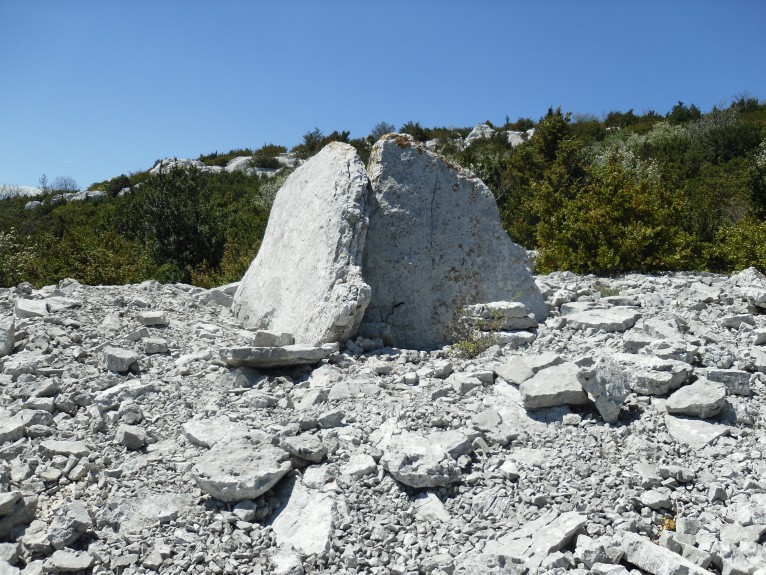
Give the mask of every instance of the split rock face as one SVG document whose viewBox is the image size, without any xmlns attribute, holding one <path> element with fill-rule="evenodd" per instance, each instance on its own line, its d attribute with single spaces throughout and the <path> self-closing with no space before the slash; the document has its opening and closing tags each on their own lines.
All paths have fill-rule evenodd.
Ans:
<svg viewBox="0 0 766 575">
<path fill-rule="evenodd" d="M 373 192 L 370 201 L 370 224 L 365 244 L 364 277 L 372 289 L 372 299 L 363 318 L 362 333 L 376 334 L 385 324 L 392 344 L 398 347 L 420 349 L 434 347 L 451 342 L 456 318 L 463 306 L 484 302 L 513 300 L 523 302 L 540 322 L 547 317 L 546 305 L 523 262 L 527 252 L 511 240 L 502 226 L 497 206 L 490 190 L 473 174 L 449 163 L 439 155 L 429 152 L 409 135 L 389 134 L 376 143 L 372 151 L 368 171 Z"/>
<path fill-rule="evenodd" d="M 369 185 L 364 165 L 353 148 L 347 144 L 336 142 L 330 144 L 291 174 L 276 196 L 262 244 L 258 254 L 243 279 L 234 297 L 232 309 L 246 328 L 292 333 L 299 344 L 319 345 L 348 339 L 356 332 L 370 298 L 370 288 L 361 277 L 362 254 L 368 222 L 368 207 Z"/>
</svg>

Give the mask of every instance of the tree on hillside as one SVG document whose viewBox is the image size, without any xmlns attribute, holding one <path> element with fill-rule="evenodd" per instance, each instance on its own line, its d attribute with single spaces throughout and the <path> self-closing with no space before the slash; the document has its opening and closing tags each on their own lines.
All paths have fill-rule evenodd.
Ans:
<svg viewBox="0 0 766 575">
<path fill-rule="evenodd" d="M 385 122 L 379 122 L 373 129 L 370 134 L 370 137 L 374 143 L 375 142 L 380 139 L 384 134 L 396 132 L 396 126 L 392 124 Z"/>
</svg>

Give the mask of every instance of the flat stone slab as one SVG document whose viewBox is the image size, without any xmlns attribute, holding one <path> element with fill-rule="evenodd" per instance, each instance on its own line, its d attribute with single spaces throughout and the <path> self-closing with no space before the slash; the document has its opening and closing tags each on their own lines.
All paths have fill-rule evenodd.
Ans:
<svg viewBox="0 0 766 575">
<path fill-rule="evenodd" d="M 46 302 L 42 300 L 18 299 L 14 307 L 14 315 L 20 319 L 37 318 L 46 316 L 48 313 Z"/>
<path fill-rule="evenodd" d="M 631 390 L 641 395 L 664 395 L 679 388 L 688 380 L 693 368 L 688 363 L 670 359 L 663 359 L 643 354 L 615 353 L 610 356 L 609 360 L 623 367 L 629 375 L 629 382 Z"/>
<path fill-rule="evenodd" d="M 335 529 L 345 515 L 344 509 L 333 494 L 306 488 L 297 477 L 292 477 L 278 491 L 276 495 L 283 503 L 271 520 L 271 526 L 275 533 L 278 545 L 289 544 L 302 554 L 306 555 L 326 553 L 330 548 L 332 536 Z"/>
<path fill-rule="evenodd" d="M 386 448 L 380 463 L 396 480 L 415 488 L 445 486 L 460 480 L 462 475 L 455 459 L 442 447 L 422 436 L 408 433 L 398 436 L 394 436 Z"/>
<path fill-rule="evenodd" d="M 450 163 L 404 134 L 388 134 L 376 143 L 371 153 L 368 170 L 373 193 L 370 202 L 370 224 L 365 247 L 364 276 L 372 288 L 372 298 L 363 321 L 362 332 L 373 333 L 373 329 L 364 326 L 384 324 L 390 328 L 387 344 L 405 348 L 433 348 L 453 341 L 455 322 L 461 309 L 472 304 L 515 300 L 525 304 L 539 322 L 547 318 L 547 309 L 540 293 L 525 266 L 526 250 L 512 242 L 502 225 L 492 192 L 473 174 Z"/>
<path fill-rule="evenodd" d="M 606 309 L 595 309 L 573 313 L 565 316 L 567 325 L 575 329 L 587 329 L 602 330 L 606 332 L 622 332 L 634 326 L 637 321 L 641 318 L 641 314 L 632 307 L 624 307 L 619 306 Z"/>
<path fill-rule="evenodd" d="M 700 379 L 675 391 L 666 401 L 666 407 L 668 414 L 685 415 L 702 418 L 709 418 L 718 415 L 724 407 L 726 400 L 726 387 L 722 384 L 713 382 L 704 378 Z"/>
<path fill-rule="evenodd" d="M 586 516 L 573 511 L 560 514 L 548 513 L 537 519 L 526 524 L 517 530 L 502 536 L 486 545 L 483 554 L 501 556 L 519 561 L 532 572 L 536 572 L 543 560 L 550 554 L 568 545 L 577 533 L 581 531 L 587 522 Z"/>
<path fill-rule="evenodd" d="M 631 532 L 622 532 L 616 539 L 624 553 L 624 560 L 653 575 L 711 575 L 711 572 L 696 565 L 675 552 L 654 543 L 650 539 Z"/>
<path fill-rule="evenodd" d="M 103 351 L 102 360 L 104 366 L 108 371 L 121 372 L 126 372 L 130 369 L 131 365 L 138 360 L 138 355 L 133 352 L 133 351 L 111 346 L 107 346 Z"/>
<path fill-rule="evenodd" d="M 40 446 L 43 450 L 53 455 L 73 456 L 79 458 L 83 457 L 90 454 L 91 450 L 84 442 L 80 441 L 50 440 L 46 440 L 41 443 Z"/>
<path fill-rule="evenodd" d="M 318 347 L 301 344 L 297 344 L 281 347 L 251 347 L 223 348 L 219 350 L 220 359 L 230 366 L 247 366 L 265 368 L 272 368 L 315 364 L 328 357 L 337 349 L 333 346 L 326 346 Z"/>
<path fill-rule="evenodd" d="M 292 469 L 288 453 L 272 444 L 265 435 L 253 434 L 252 435 L 216 444 L 196 462 L 192 470 L 192 475 L 200 488 L 213 497 L 226 502 L 237 502 L 249 499 L 254 499 L 273 487 L 278 481 Z"/>
<path fill-rule="evenodd" d="M 201 447 L 210 448 L 217 443 L 224 440 L 230 441 L 230 440 L 242 437 L 248 434 L 248 429 L 241 424 L 230 421 L 228 417 L 224 416 L 210 419 L 190 419 L 182 425 L 183 436 L 193 444 Z"/>
<path fill-rule="evenodd" d="M 75 572 L 86 571 L 92 568 L 95 563 L 95 558 L 88 553 L 65 550 L 56 550 L 45 562 L 45 570 L 56 572 Z"/>
<path fill-rule="evenodd" d="M 234 296 L 232 310 L 246 327 L 294 334 L 297 343 L 314 346 L 349 339 L 357 330 L 371 296 L 370 287 L 362 278 L 362 258 L 368 223 L 368 202 L 370 189 L 365 167 L 352 146 L 334 141 L 294 171 L 276 195 L 262 243 L 257 256 L 242 280 Z"/>
<path fill-rule="evenodd" d="M 729 427 L 721 424 L 713 423 L 698 419 L 667 414 L 665 417 L 665 421 L 668 432 L 678 443 L 683 443 L 695 449 L 701 449 L 716 439 L 729 433 Z"/>
<path fill-rule="evenodd" d="M 521 383 L 519 387 L 524 408 L 530 410 L 561 405 L 576 405 L 585 404 L 589 401 L 578 378 L 579 367 L 575 363 L 568 362 L 541 370 L 531 378 Z"/>
</svg>

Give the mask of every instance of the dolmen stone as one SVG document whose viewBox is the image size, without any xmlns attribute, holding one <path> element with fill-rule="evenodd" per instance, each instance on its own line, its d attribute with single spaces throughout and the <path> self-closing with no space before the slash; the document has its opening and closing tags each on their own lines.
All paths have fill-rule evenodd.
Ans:
<svg viewBox="0 0 766 575">
<path fill-rule="evenodd" d="M 192 470 L 192 475 L 200 489 L 217 499 L 226 502 L 237 502 L 255 498 L 272 488 L 278 481 L 292 469 L 287 452 L 271 444 L 267 436 L 254 433 L 246 437 L 238 437 L 230 441 L 224 441 L 217 443 L 197 461 Z"/>
<path fill-rule="evenodd" d="M 364 277 L 372 289 L 372 298 L 364 316 L 361 333 L 364 337 L 375 337 L 385 331 L 388 345 L 418 349 L 436 347 L 452 342 L 455 324 L 460 309 L 471 304 L 514 300 L 525 304 L 539 322 L 547 317 L 547 307 L 525 264 L 526 250 L 512 242 L 502 225 L 497 206 L 490 190 L 474 175 L 431 152 L 407 134 L 388 134 L 374 145 L 368 169 L 373 193 L 370 200 L 370 224 L 365 244 Z"/>
<path fill-rule="evenodd" d="M 334 141 L 293 172 L 276 195 L 261 248 L 234 295 L 232 310 L 246 328 L 296 334 L 296 343 L 314 346 L 348 339 L 356 332 L 370 298 L 370 287 L 362 278 L 362 257 L 368 222 L 369 185 L 364 165 L 351 145 Z"/>
<path fill-rule="evenodd" d="M 219 350 L 220 359 L 230 366 L 246 366 L 264 368 L 272 368 L 315 364 L 328 357 L 336 350 L 336 346 L 328 345 L 318 347 L 300 344 L 279 347 L 251 347 L 223 348 Z"/>
</svg>

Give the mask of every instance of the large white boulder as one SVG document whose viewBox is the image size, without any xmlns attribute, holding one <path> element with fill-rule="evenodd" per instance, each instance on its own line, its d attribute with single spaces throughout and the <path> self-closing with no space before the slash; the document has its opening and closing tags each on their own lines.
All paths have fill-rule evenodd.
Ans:
<svg viewBox="0 0 766 575">
<path fill-rule="evenodd" d="M 296 343 L 314 345 L 347 340 L 356 332 L 370 298 L 370 289 L 361 274 L 362 254 L 368 223 L 369 184 L 363 163 L 350 145 L 334 141 L 291 174 L 276 196 L 260 251 L 247 272 L 234 296 L 232 309 L 245 327 L 295 334 Z"/>
<path fill-rule="evenodd" d="M 365 315 L 361 333 L 371 336 L 385 333 L 393 345 L 406 348 L 429 348 L 451 342 L 460 310 L 470 304 L 503 301 L 521 301 L 541 322 L 548 316 L 544 300 L 524 264 L 526 250 L 512 242 L 502 226 L 497 206 L 490 190 L 474 175 L 429 151 L 410 136 L 401 134 L 388 134 L 373 146 L 368 170 L 373 192 L 370 203 L 370 222 L 365 249 L 364 276 L 372 288 L 372 299 Z"/>
</svg>

